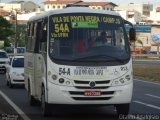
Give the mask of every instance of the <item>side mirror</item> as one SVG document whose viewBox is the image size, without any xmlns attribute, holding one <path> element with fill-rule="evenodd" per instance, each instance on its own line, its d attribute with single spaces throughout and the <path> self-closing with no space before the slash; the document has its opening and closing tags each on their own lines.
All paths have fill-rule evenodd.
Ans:
<svg viewBox="0 0 160 120">
<path fill-rule="evenodd" d="M 132 42 L 136 41 L 136 32 L 134 28 L 130 28 L 129 31 L 129 40 Z"/>
</svg>

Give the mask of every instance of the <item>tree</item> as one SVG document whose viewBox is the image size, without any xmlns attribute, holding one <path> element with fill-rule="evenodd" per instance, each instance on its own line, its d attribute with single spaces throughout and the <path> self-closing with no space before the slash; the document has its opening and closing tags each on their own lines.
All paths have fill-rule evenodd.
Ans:
<svg viewBox="0 0 160 120">
<path fill-rule="evenodd" d="M 8 38 L 16 33 L 13 32 L 13 30 L 11 30 L 11 26 L 12 26 L 9 21 L 8 21 L 4 18 L 1 16 L 0 17 L 0 40 L 3 41 L 4 41 L 4 46 L 7 47 L 5 46 L 10 46 L 10 42 Z"/>
<path fill-rule="evenodd" d="M 18 44 L 14 46 L 20 47 L 24 47 L 25 45 L 25 36 L 26 30 L 25 32 L 26 26 L 27 25 L 21 24 L 17 24 L 17 41 L 13 44 L 17 43 Z"/>
</svg>

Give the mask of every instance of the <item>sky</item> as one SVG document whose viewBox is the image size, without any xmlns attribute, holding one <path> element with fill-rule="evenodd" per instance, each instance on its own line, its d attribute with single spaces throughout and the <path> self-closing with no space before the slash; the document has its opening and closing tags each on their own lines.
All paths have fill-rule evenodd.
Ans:
<svg viewBox="0 0 160 120">
<path fill-rule="evenodd" d="M 124 4 L 123 3 L 125 4 L 130 3 L 149 3 L 154 5 L 155 6 L 160 6 L 160 0 L 82 0 L 85 1 L 99 1 L 97 2 L 101 1 L 112 2 L 118 5 L 120 4 Z M 23 0 L 26 1 L 32 1 L 40 5 L 41 6 L 43 6 L 43 2 L 46 0 Z M 14 0 L 1 0 L 0 0 L 1 2 L 6 3 Z M 15 0 L 16 1 L 22 1 L 20 0 Z"/>
</svg>

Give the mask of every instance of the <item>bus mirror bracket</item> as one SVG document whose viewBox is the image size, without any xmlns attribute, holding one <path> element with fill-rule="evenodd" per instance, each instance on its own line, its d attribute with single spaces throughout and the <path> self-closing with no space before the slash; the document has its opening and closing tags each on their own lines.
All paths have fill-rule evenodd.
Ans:
<svg viewBox="0 0 160 120">
<path fill-rule="evenodd" d="M 129 40 L 132 42 L 136 41 L 136 34 L 135 27 L 134 29 L 133 27 L 129 29 Z"/>
<path fill-rule="evenodd" d="M 132 23 L 128 21 L 123 19 L 124 23 L 125 24 L 131 26 L 132 26 L 129 30 L 129 38 L 130 42 L 135 42 L 136 40 L 136 31 Z"/>
</svg>

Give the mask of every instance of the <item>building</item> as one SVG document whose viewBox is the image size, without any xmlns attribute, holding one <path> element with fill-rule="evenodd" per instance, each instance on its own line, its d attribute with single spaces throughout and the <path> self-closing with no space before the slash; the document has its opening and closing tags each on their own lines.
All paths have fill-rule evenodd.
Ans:
<svg viewBox="0 0 160 120">
<path fill-rule="evenodd" d="M 122 4 L 116 7 L 115 10 L 119 10 L 132 11 L 137 11 L 143 15 L 148 16 L 149 18 L 150 14 L 150 11 L 154 10 L 153 9 L 153 5 L 151 4 L 146 3 L 148 4 L 137 4 L 131 3 L 129 4 Z"/>
<path fill-rule="evenodd" d="M 17 13 L 13 12 L 10 12 L 10 15 L 4 18 L 8 18 L 6 19 L 8 20 L 12 23 L 18 22 L 16 23 L 21 24 L 27 24 L 28 20 L 32 17 L 43 12 L 45 11 L 43 11 L 39 8 L 38 8 L 33 12 L 15 12 Z"/>
<path fill-rule="evenodd" d="M 113 11 L 114 9 L 117 5 L 111 2 L 80 2 L 82 3 L 77 3 L 80 4 L 89 5 L 90 8 L 94 9 L 107 10 Z"/>
<path fill-rule="evenodd" d="M 150 17 L 149 18 L 152 22 L 152 24 L 160 24 L 160 7 L 156 7 L 158 8 L 154 8 L 153 11 L 150 12 Z"/>
<path fill-rule="evenodd" d="M 22 12 L 23 11 L 27 12 L 34 11 L 36 11 L 34 10 L 38 7 L 34 2 L 28 1 L 14 1 L 7 3 L 5 5 L 4 4 L 2 9 L 6 11 L 10 11 L 17 10 Z"/>
<path fill-rule="evenodd" d="M 49 0 L 45 2 L 44 3 L 45 11 L 60 9 L 65 8 L 67 4 L 80 4 L 89 5 L 90 8 L 94 9 L 109 10 L 114 10 L 115 6 L 117 6 L 117 5 L 111 2 L 84 2 L 80 0 Z"/>
<path fill-rule="evenodd" d="M 123 10 L 125 11 L 115 11 L 118 12 L 121 16 L 122 18 L 132 23 L 133 24 L 137 24 L 141 23 L 142 19 L 142 16 L 140 12 L 133 10 L 131 11 L 127 10 L 129 11 Z"/>
<path fill-rule="evenodd" d="M 78 3 L 83 1 L 80 0 L 48 0 L 44 2 L 44 10 L 47 11 L 52 10 L 61 9 L 65 8 L 67 4 L 73 4 Z"/>
<path fill-rule="evenodd" d="M 5 3 L 0 3 L 0 9 L 3 9 L 5 5 Z"/>
<path fill-rule="evenodd" d="M 5 16 L 3 17 L 8 16 L 10 15 L 10 12 L 3 10 L 0 9 L 0 16 Z"/>
</svg>

